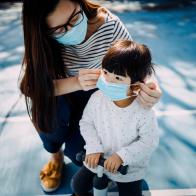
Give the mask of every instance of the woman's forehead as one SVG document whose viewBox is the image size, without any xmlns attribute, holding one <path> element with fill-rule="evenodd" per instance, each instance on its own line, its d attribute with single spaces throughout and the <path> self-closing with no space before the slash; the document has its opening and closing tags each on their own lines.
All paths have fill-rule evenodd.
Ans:
<svg viewBox="0 0 196 196">
<path fill-rule="evenodd" d="M 68 20 L 69 18 L 72 14 L 77 8 L 79 5 L 78 6 L 76 2 L 69 1 L 71 0 L 60 0 L 55 9 L 52 13 L 50 13 L 46 19 L 48 26 L 51 28 L 61 25 L 65 24 Z"/>
</svg>

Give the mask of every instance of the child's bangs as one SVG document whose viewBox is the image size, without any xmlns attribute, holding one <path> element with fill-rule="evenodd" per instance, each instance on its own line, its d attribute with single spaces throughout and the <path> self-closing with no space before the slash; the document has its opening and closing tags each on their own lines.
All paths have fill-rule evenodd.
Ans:
<svg viewBox="0 0 196 196">
<path fill-rule="evenodd" d="M 102 68 L 107 70 L 108 71 L 117 75 L 126 76 L 127 76 L 127 67 L 124 63 L 123 61 L 122 64 L 116 62 L 121 62 L 120 59 L 105 59 L 102 64 Z"/>
</svg>

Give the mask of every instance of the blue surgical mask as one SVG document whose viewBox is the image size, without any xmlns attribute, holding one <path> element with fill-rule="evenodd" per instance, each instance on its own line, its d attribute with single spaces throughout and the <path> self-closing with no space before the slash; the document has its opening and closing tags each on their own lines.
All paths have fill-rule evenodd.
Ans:
<svg viewBox="0 0 196 196">
<path fill-rule="evenodd" d="M 97 85 L 97 86 L 103 93 L 105 95 L 111 99 L 112 101 L 116 101 L 125 99 L 131 97 L 126 95 L 128 94 L 127 93 L 130 87 L 130 85 L 126 84 L 122 84 L 107 82 L 103 76 L 101 75 L 98 80 Z"/>
<path fill-rule="evenodd" d="M 83 13 L 83 21 L 81 17 L 79 20 L 82 20 L 79 24 L 73 27 L 61 37 L 59 38 L 55 38 L 58 42 L 64 45 L 76 45 L 82 43 L 84 41 L 87 31 L 87 18 L 84 12 Z"/>
</svg>

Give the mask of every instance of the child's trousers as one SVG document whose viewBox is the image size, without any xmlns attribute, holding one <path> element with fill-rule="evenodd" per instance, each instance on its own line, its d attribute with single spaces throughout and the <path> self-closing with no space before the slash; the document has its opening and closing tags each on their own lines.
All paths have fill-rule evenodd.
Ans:
<svg viewBox="0 0 196 196">
<path fill-rule="evenodd" d="M 79 170 L 73 177 L 71 183 L 72 191 L 76 194 L 80 196 L 86 196 L 91 189 L 92 191 L 93 185 L 93 178 L 96 174 L 92 172 L 84 166 L 82 166 Z M 118 182 L 117 183 L 119 194 L 119 196 L 142 196 L 142 180 L 138 180 L 138 181 L 122 183 Z"/>
</svg>

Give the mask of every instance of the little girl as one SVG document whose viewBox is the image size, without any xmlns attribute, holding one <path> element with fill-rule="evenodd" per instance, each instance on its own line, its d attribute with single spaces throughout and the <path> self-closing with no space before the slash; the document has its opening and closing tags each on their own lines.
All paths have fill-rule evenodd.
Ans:
<svg viewBox="0 0 196 196">
<path fill-rule="evenodd" d="M 73 177 L 72 182 L 72 188 L 75 194 L 79 196 L 87 196 L 92 187 L 92 182 L 100 156 L 103 156 L 106 160 L 104 163 L 104 172 L 108 178 L 116 182 L 118 186 L 119 196 L 142 196 L 142 183 L 151 154 L 158 144 L 159 139 L 156 118 L 153 110 L 143 108 L 136 100 L 138 88 L 154 70 L 149 49 L 144 45 L 127 40 L 119 40 L 109 49 L 102 62 L 102 72 L 97 83 L 98 90 L 92 95 L 87 104 L 80 122 L 80 127 L 81 133 L 86 143 L 85 147 L 86 151 L 85 163 Z M 120 174 L 117 170 L 121 164 L 128 165 L 128 171 L 126 175 Z"/>
</svg>

